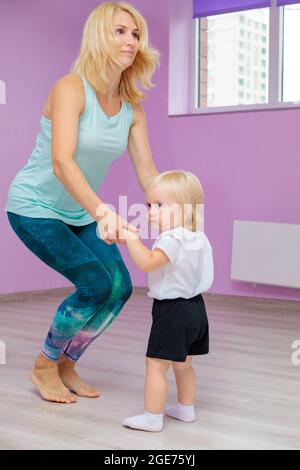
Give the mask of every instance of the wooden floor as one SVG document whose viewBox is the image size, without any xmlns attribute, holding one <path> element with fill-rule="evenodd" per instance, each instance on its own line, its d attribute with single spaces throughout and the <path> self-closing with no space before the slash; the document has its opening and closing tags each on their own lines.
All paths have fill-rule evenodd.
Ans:
<svg viewBox="0 0 300 470">
<path fill-rule="evenodd" d="M 291 343 L 300 337 L 300 304 L 295 302 L 263 301 L 222 296 L 205 296 L 210 323 L 211 341 L 211 352 L 208 356 L 195 358 L 194 362 L 198 378 L 197 405 L 197 421 L 190 425 L 167 418 L 164 431 L 160 433 L 146 433 L 123 428 L 121 422 L 123 418 L 143 411 L 144 356 L 151 320 L 150 316 L 152 302 L 144 290 L 136 290 L 118 318 L 90 348 L 80 362 L 79 369 L 84 378 L 102 390 L 104 396 L 95 400 L 80 398 L 76 404 L 67 406 L 49 403 L 41 400 L 28 379 L 28 373 L 48 328 L 53 312 L 70 290 L 65 289 L 52 292 L 0 297 L 0 339 L 7 344 L 7 365 L 0 365 L 0 449 L 167 449 L 189 450 L 200 449 L 300 449 L 300 366 L 293 365 Z M 170 372 L 169 402 L 176 401 L 174 380 Z"/>
</svg>

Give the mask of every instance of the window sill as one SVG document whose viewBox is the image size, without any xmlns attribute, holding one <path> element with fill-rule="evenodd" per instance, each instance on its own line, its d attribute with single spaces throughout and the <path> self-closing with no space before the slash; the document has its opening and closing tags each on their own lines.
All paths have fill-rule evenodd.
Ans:
<svg viewBox="0 0 300 470">
<path fill-rule="evenodd" d="M 174 117 L 193 116 L 197 115 L 218 114 L 225 114 L 245 112 L 272 111 L 272 110 L 299 109 L 300 107 L 300 101 L 298 102 L 289 102 L 270 104 L 243 105 L 235 106 L 214 107 L 206 108 L 195 108 L 183 113 L 177 112 L 169 112 L 168 115 L 170 117 Z"/>
</svg>

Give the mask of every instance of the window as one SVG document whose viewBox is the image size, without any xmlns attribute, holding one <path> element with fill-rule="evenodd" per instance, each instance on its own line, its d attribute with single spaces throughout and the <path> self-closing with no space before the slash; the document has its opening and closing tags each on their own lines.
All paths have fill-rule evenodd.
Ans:
<svg viewBox="0 0 300 470">
<path fill-rule="evenodd" d="M 299 53 L 300 35 L 300 4 L 290 5 L 283 8 L 283 34 L 282 57 L 282 80 L 283 80 L 280 98 L 282 102 L 289 101 L 300 101 L 300 57 Z"/>
<path fill-rule="evenodd" d="M 266 8 L 226 14 L 194 20 L 199 31 L 198 36 L 207 39 L 208 52 L 213 32 L 214 55 L 210 56 L 209 51 L 205 58 L 205 67 L 201 62 L 204 58 L 203 54 L 198 54 L 199 62 L 196 67 L 202 90 L 200 101 L 197 83 L 195 89 L 195 104 L 197 108 L 229 107 L 243 105 L 259 105 L 269 103 L 278 105 L 283 102 L 300 102 L 300 55 L 298 51 L 300 42 L 300 4 L 286 6 L 278 8 L 274 4 L 273 8 Z M 277 37 L 282 37 L 282 43 L 278 52 L 278 44 L 269 44 L 271 21 L 273 25 L 277 23 Z M 207 68 L 208 75 L 214 69 L 214 82 L 202 80 Z M 239 89 L 247 87 L 249 93 L 245 94 Z M 270 57 L 272 57 L 272 67 L 270 70 Z M 277 63 L 273 60 L 277 56 Z M 276 86 L 278 92 L 276 97 Z"/>
<path fill-rule="evenodd" d="M 179 115 L 218 112 L 300 107 L 300 55 L 298 51 L 300 40 L 300 3 L 277 8 L 277 0 L 271 0 L 272 7 L 219 15 L 192 20 L 193 0 L 173 0 L 177 7 L 170 10 L 169 89 L 169 115 Z"/>
<path fill-rule="evenodd" d="M 264 85 L 264 91 L 267 86 L 268 66 L 266 59 L 260 60 L 260 48 L 256 47 L 257 42 L 262 40 L 262 35 L 267 35 L 262 29 L 263 24 L 269 31 L 269 8 L 260 9 L 228 14 L 218 15 L 198 20 L 199 35 L 206 44 L 207 55 L 199 53 L 199 77 L 202 88 L 202 107 L 213 107 L 263 103 L 259 95 L 256 102 L 251 93 L 241 95 L 240 90 L 233 84 L 238 84 L 238 88 L 247 86 L 251 90 L 250 78 L 253 74 L 255 63 L 259 63 L 258 86 Z M 206 72 L 206 68 L 209 76 L 211 70 L 215 70 L 215 82 L 204 81 L 203 76 Z M 214 38 L 213 42 L 215 49 L 214 57 L 210 57 L 209 50 L 212 32 L 214 32 Z M 241 28 L 243 24 L 247 25 L 247 41 L 243 40 L 245 31 Z M 203 87 L 207 98 L 203 100 Z M 267 52 L 268 44 L 266 44 L 265 51 Z M 264 79 L 260 73 L 265 73 Z"/>
</svg>

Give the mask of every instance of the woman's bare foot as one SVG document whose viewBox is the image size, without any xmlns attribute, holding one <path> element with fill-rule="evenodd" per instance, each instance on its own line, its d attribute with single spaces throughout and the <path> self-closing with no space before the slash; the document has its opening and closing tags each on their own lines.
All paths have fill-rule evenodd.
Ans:
<svg viewBox="0 0 300 470">
<path fill-rule="evenodd" d="M 69 360 L 63 355 L 58 362 L 58 369 L 60 377 L 65 386 L 71 391 L 82 397 L 94 398 L 98 398 L 100 396 L 100 392 L 95 389 L 95 388 L 84 382 L 75 370 L 75 363 Z"/>
<path fill-rule="evenodd" d="M 77 401 L 75 396 L 66 388 L 61 379 L 58 372 L 58 368 L 56 363 L 47 359 L 41 354 L 40 354 L 36 361 L 35 365 L 30 374 L 30 378 L 33 383 L 39 391 L 43 399 L 49 401 L 53 402 L 69 404 L 73 403 Z"/>
</svg>

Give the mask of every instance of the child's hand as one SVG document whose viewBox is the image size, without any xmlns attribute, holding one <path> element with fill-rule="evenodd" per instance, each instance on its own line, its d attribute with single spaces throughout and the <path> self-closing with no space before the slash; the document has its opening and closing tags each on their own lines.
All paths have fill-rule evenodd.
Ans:
<svg viewBox="0 0 300 470">
<path fill-rule="evenodd" d="M 123 228 L 123 233 L 126 241 L 129 240 L 135 240 L 139 239 L 139 234 L 137 233 L 135 233 L 126 229 L 127 228 Z"/>
<path fill-rule="evenodd" d="M 122 231 L 126 228 L 127 231 L 135 233 L 139 231 L 138 228 L 129 223 L 118 214 L 108 208 L 105 204 L 100 204 L 96 210 L 97 220 L 97 226 L 96 230 L 97 236 L 108 244 L 117 243 L 126 243 L 126 238 Z"/>
</svg>

